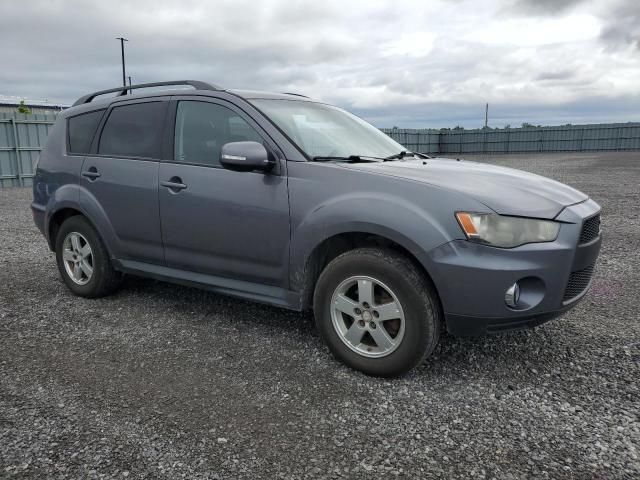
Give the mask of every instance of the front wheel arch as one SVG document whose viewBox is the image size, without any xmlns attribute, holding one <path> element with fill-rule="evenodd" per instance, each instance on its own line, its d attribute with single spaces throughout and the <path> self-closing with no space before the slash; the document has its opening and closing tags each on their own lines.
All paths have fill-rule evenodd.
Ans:
<svg viewBox="0 0 640 480">
<path fill-rule="evenodd" d="M 442 306 L 437 287 L 428 271 L 418 257 L 405 246 L 383 235 L 359 231 L 361 232 L 346 232 L 334 235 L 319 243 L 311 252 L 306 260 L 302 292 L 302 310 L 309 310 L 313 304 L 313 295 L 318 278 L 326 266 L 335 258 L 348 251 L 366 247 L 388 249 L 403 255 L 420 271 L 430 285 L 438 295 L 439 308 L 442 312 Z"/>
</svg>

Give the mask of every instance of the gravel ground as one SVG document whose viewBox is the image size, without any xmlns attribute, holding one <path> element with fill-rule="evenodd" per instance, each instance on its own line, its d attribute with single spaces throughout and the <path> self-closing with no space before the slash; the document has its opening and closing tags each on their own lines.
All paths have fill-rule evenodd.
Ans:
<svg viewBox="0 0 640 480">
<path fill-rule="evenodd" d="M 52 254 L 31 221 L 29 189 L 0 189 L 0 477 L 25 478 L 404 478 L 589 479 L 640 478 L 640 317 L 638 313 L 640 282 L 640 153 L 499 156 L 492 162 L 548 175 L 584 190 L 603 206 L 605 241 L 592 291 L 586 300 L 562 318 L 531 331 L 472 339 L 444 337 L 434 356 L 408 376 L 394 381 L 368 378 L 333 361 L 315 331 L 311 316 L 148 280 L 129 278 L 120 293 L 97 301 L 73 297 L 59 279 Z"/>
</svg>

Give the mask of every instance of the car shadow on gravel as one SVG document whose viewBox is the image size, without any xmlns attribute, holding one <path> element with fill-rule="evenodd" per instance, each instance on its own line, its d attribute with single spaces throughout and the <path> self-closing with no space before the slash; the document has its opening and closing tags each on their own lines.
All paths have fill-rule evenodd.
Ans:
<svg viewBox="0 0 640 480">
<path fill-rule="evenodd" d="M 301 333 L 311 333 L 317 337 L 312 312 L 297 312 L 264 304 L 244 300 L 193 287 L 189 287 L 140 277 L 127 276 L 121 290 L 116 295 L 124 299 L 128 295 L 132 295 L 138 298 L 146 297 L 150 303 L 162 308 L 170 308 L 174 316 L 182 316 L 186 318 L 194 317 L 196 311 L 198 318 L 209 317 L 211 321 L 215 321 L 215 317 L 220 314 L 232 314 L 239 323 L 250 322 L 256 325 L 265 326 L 285 332 L 290 332 L 294 330 Z"/>
<path fill-rule="evenodd" d="M 312 311 L 297 312 L 235 298 L 208 291 L 137 277 L 127 277 L 122 289 L 116 294 L 119 303 L 136 305 L 140 301 L 157 310 L 158 317 L 170 313 L 171 317 L 190 324 L 219 322 L 222 315 L 225 322 L 231 317 L 238 328 L 261 329 L 274 340 L 289 338 L 293 335 L 305 338 L 330 354 L 322 344 L 316 329 Z M 502 370 L 507 359 L 512 372 L 516 372 L 522 368 L 535 370 L 535 365 L 542 355 L 547 361 L 560 360 L 567 355 L 567 349 L 554 339 L 550 330 L 552 326 L 548 324 L 533 330 L 523 330 L 480 337 L 455 337 L 444 331 L 435 351 L 416 372 L 450 374 L 481 369 L 486 373 L 498 368 Z M 300 349 L 306 349 L 310 346 L 305 343 Z"/>
</svg>

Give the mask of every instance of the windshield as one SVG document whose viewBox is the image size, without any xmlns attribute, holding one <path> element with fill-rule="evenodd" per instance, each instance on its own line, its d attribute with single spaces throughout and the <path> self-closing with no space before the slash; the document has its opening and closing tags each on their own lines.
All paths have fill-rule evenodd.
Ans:
<svg viewBox="0 0 640 480">
<path fill-rule="evenodd" d="M 379 130 L 363 120 L 348 112 L 339 108 L 324 104 L 302 101 L 266 99 L 253 99 L 252 103 L 269 117 L 310 157 L 339 157 L 360 156 L 385 157 L 397 154 L 406 149 Z"/>
</svg>

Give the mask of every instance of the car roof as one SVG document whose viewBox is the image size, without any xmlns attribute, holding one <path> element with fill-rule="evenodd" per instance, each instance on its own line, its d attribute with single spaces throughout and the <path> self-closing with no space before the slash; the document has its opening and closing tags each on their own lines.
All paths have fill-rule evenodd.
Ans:
<svg viewBox="0 0 640 480">
<path fill-rule="evenodd" d="M 290 100 L 294 100 L 314 102 L 320 102 L 319 100 L 313 99 L 302 94 L 287 92 L 270 92 L 250 90 L 234 89 L 224 90 L 248 100 L 255 99 L 269 99 Z"/>
<path fill-rule="evenodd" d="M 142 92 L 138 93 L 130 92 L 124 95 L 114 95 L 102 96 L 103 92 L 94 92 L 95 97 L 88 98 L 92 95 L 83 96 L 70 108 L 66 109 L 62 112 L 62 116 L 70 116 L 100 109 L 108 108 L 112 103 L 163 96 L 189 96 L 194 95 L 202 96 L 219 97 L 219 93 L 227 93 L 244 99 L 248 101 L 260 99 L 300 101 L 319 103 L 324 103 L 318 100 L 313 99 L 301 94 L 286 92 L 270 92 L 253 90 L 235 89 L 227 89 L 217 88 L 213 89 L 167 88 L 158 88 L 158 86 L 151 91 Z"/>
</svg>

